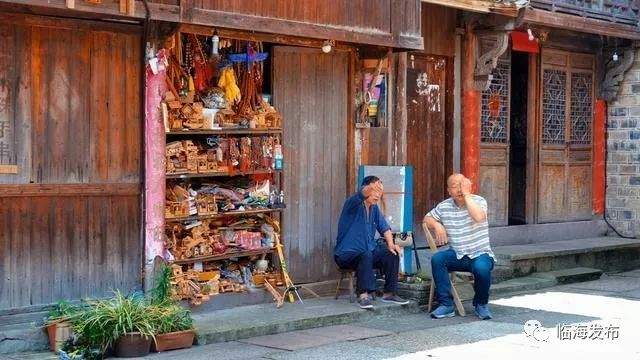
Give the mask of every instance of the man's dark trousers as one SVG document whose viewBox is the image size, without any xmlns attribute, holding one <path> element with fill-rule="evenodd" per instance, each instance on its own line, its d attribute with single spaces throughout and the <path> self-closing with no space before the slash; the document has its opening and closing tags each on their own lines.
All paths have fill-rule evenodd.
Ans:
<svg viewBox="0 0 640 360">
<path fill-rule="evenodd" d="M 357 293 L 369 292 L 372 293 L 377 290 L 376 278 L 373 270 L 376 268 L 381 270 L 385 277 L 385 282 L 384 291 L 390 293 L 396 293 L 398 283 L 399 257 L 390 252 L 385 245 L 380 244 L 372 251 L 367 251 L 360 253 L 352 253 L 344 254 L 340 256 L 336 255 L 334 258 L 338 266 L 342 269 L 351 269 L 356 271 L 357 281 Z"/>
</svg>

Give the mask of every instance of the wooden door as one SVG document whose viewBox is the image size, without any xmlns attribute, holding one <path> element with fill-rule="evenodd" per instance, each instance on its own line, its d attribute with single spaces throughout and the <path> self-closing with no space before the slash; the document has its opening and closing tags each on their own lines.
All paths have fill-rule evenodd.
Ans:
<svg viewBox="0 0 640 360">
<path fill-rule="evenodd" d="M 16 166 L 16 174 L 0 173 L 0 309 L 36 307 L 62 299 L 107 296 L 116 288 L 128 292 L 141 286 L 142 246 L 140 212 L 140 153 L 141 149 L 140 84 L 141 39 L 139 27 L 106 25 L 100 23 L 27 16 L 8 16 L 0 13 L 0 109 L 0 147 L 7 156 L 0 156 L 0 164 Z"/>
<path fill-rule="evenodd" d="M 349 52 L 336 51 L 325 55 L 318 49 L 287 47 L 275 47 L 273 53 L 273 94 L 274 104 L 284 117 L 284 188 L 287 206 L 283 218 L 283 238 L 290 271 L 294 281 L 306 283 L 327 280 L 336 277 L 336 267 L 332 256 L 337 234 L 337 223 L 343 203 L 347 195 L 346 181 L 347 167 L 348 83 Z"/>
<path fill-rule="evenodd" d="M 592 123 L 594 88 L 594 59 L 592 55 L 566 52 L 557 50 L 543 49 L 541 65 L 541 79 L 540 134 L 538 203 L 538 222 L 553 222 L 579 220 L 591 219 L 591 173 Z"/>
<path fill-rule="evenodd" d="M 510 55 L 508 51 L 504 56 L 499 59 L 496 69 L 492 73 L 493 77 L 489 89 L 482 92 L 481 99 L 481 137 L 479 194 L 487 200 L 488 206 L 488 218 L 490 226 L 504 226 L 508 224 L 509 210 L 509 186 L 510 134 L 511 68 Z"/>
<path fill-rule="evenodd" d="M 413 54 L 409 56 L 407 75 L 407 163 L 414 167 L 414 211 L 413 228 L 419 238 L 425 236 L 420 232 L 422 220 L 426 213 L 446 197 L 446 179 L 449 172 L 447 159 L 450 155 L 447 150 L 446 130 L 448 99 L 447 93 L 452 91 L 447 86 L 447 74 L 449 63 L 447 58 L 441 56 L 421 55 Z"/>
</svg>

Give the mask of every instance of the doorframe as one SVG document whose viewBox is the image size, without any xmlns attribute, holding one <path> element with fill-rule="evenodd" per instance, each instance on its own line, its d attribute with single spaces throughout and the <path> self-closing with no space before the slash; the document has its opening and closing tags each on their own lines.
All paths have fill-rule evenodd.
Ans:
<svg viewBox="0 0 640 360">
<path fill-rule="evenodd" d="M 538 201 L 537 203 L 539 173 L 538 169 L 539 161 L 539 127 L 540 115 L 538 109 L 541 97 L 540 76 L 540 69 L 541 53 L 529 53 L 528 80 L 527 123 L 527 159 L 526 172 L 527 170 L 526 183 L 525 218 L 527 224 L 535 224 L 538 220 Z"/>
</svg>

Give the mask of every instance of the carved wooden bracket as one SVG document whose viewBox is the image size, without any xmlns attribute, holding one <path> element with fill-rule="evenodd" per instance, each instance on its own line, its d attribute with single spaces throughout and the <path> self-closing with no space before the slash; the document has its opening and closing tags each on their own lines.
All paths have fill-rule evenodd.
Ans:
<svg viewBox="0 0 640 360">
<path fill-rule="evenodd" d="M 492 78 L 492 71 L 496 68 L 498 60 L 503 53 L 507 50 L 509 42 L 509 30 L 499 30 L 492 33 L 496 39 L 494 45 L 481 54 L 482 47 L 478 46 L 476 61 L 474 72 L 475 88 L 480 91 L 489 89 Z"/>
<path fill-rule="evenodd" d="M 635 53 L 640 46 L 640 43 L 636 42 L 628 47 L 624 48 L 620 61 L 614 62 L 609 66 L 607 67 L 603 81 L 600 88 L 600 94 L 601 98 L 608 102 L 615 100 L 620 87 L 620 85 L 623 80 L 625 73 L 629 70 L 633 63 L 635 58 Z"/>
</svg>

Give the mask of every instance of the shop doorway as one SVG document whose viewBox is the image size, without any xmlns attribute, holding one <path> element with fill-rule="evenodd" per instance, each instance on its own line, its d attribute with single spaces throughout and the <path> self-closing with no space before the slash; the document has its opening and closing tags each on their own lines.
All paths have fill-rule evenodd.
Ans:
<svg viewBox="0 0 640 360">
<path fill-rule="evenodd" d="M 511 58 L 511 92 L 510 107 L 509 146 L 509 178 L 508 225 L 519 225 L 526 224 L 527 182 L 527 141 L 528 135 L 527 131 L 528 115 L 528 95 L 529 54 L 520 52 L 513 51 Z"/>
</svg>

